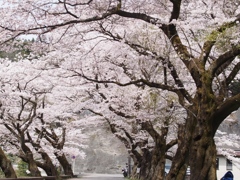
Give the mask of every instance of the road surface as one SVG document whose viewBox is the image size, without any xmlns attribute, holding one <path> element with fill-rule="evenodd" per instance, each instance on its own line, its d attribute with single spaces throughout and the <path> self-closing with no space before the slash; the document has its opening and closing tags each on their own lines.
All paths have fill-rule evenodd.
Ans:
<svg viewBox="0 0 240 180">
<path fill-rule="evenodd" d="M 96 174 L 85 173 L 81 174 L 78 178 L 73 178 L 67 180 L 123 180 L 125 179 L 122 174 Z"/>
</svg>

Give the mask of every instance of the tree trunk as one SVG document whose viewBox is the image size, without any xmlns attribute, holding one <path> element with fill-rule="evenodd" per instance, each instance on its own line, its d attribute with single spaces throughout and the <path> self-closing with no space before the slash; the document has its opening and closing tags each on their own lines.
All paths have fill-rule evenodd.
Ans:
<svg viewBox="0 0 240 180">
<path fill-rule="evenodd" d="M 15 172 L 13 168 L 10 160 L 8 160 L 6 156 L 1 147 L 0 148 L 0 166 L 5 175 L 6 178 L 15 178 L 17 177 Z"/>
<path fill-rule="evenodd" d="M 196 142 L 194 143 L 197 145 L 193 145 L 192 149 L 191 147 L 189 163 L 191 168 L 191 180 L 195 180 L 197 176 L 198 178 L 198 180 L 216 180 L 216 148 L 213 139 L 204 137 Z M 198 146 L 198 149 L 195 148 Z"/>
<path fill-rule="evenodd" d="M 41 168 L 45 171 L 48 176 L 58 176 L 57 169 L 53 164 L 51 159 L 50 158 L 47 153 L 43 152 L 40 152 L 43 160 L 44 160 L 44 163 L 37 163 L 37 166 Z"/>
<path fill-rule="evenodd" d="M 26 155 L 27 161 L 26 161 L 28 164 L 28 169 L 31 173 L 31 176 L 37 177 L 41 177 L 41 174 L 38 168 L 38 167 L 35 162 L 33 158 L 33 157 L 32 153 L 29 153 L 29 151 Z"/>
<path fill-rule="evenodd" d="M 198 111 L 194 111 L 193 105 L 191 109 L 185 124 L 179 126 L 178 137 L 178 148 L 173 160 L 171 169 L 166 179 L 169 180 L 184 180 L 186 172 L 188 166 L 190 166 L 190 180 L 216 180 L 216 148 L 214 140 L 215 127 L 213 127 L 211 115 L 207 113 L 207 105 L 202 105 L 199 113 L 199 107 Z M 214 111 L 210 112 L 214 114 Z"/>
<path fill-rule="evenodd" d="M 69 176 L 73 177 L 74 174 L 73 173 L 71 165 L 68 161 L 65 155 L 64 154 L 60 155 L 58 153 L 54 153 L 56 157 L 61 165 L 64 171 L 65 176 L 66 175 L 70 175 Z"/>
<path fill-rule="evenodd" d="M 32 151 L 23 143 L 22 142 L 21 146 L 26 158 L 22 160 L 24 160 L 27 164 L 28 162 L 28 169 L 31 173 L 32 176 L 37 177 L 41 177 L 41 174 L 35 161 L 33 155 Z"/>
<path fill-rule="evenodd" d="M 191 140 L 191 133 L 185 133 L 189 131 L 186 129 L 191 129 L 191 126 L 190 126 L 186 124 L 184 125 L 179 125 L 178 128 L 178 146 L 177 151 L 174 157 L 173 156 L 172 164 L 171 168 L 166 178 L 166 180 L 184 180 L 185 178 L 186 171 L 188 166 L 189 151 Z"/>
<path fill-rule="evenodd" d="M 189 163 L 191 170 L 191 180 L 197 179 L 195 178 L 198 177 L 198 180 L 208 180 L 206 179 L 216 180 L 216 148 L 214 140 L 213 128 L 211 126 L 208 122 L 211 122 L 211 120 L 207 119 L 207 116 L 205 120 L 199 121 L 198 122 L 193 135 L 192 138 L 192 143 L 190 149 L 190 154 Z"/>
<path fill-rule="evenodd" d="M 44 151 L 40 144 L 41 143 L 35 142 L 34 142 L 30 134 L 28 133 L 30 132 L 27 132 L 27 136 L 32 145 L 38 153 L 42 155 L 41 156 L 44 162 L 43 163 L 41 162 L 36 161 L 37 166 L 41 168 L 45 171 L 48 176 L 56 176 L 58 175 L 57 170 L 57 169 L 53 164 L 51 159 L 48 154 Z"/>
<path fill-rule="evenodd" d="M 145 121 L 141 123 L 142 127 L 142 129 L 147 131 L 152 138 L 153 138 L 155 145 L 152 149 L 149 149 L 145 147 L 142 148 L 142 155 L 140 156 L 136 154 L 136 159 L 138 160 L 140 169 L 139 179 L 142 180 L 164 180 L 165 178 L 165 169 L 166 157 L 166 153 L 169 147 L 167 146 L 172 146 L 166 142 L 168 131 L 167 120 L 163 127 L 161 127 L 160 133 L 156 131 L 153 125 L 150 121 Z"/>
<path fill-rule="evenodd" d="M 192 111 L 194 115 L 191 115 L 187 122 L 191 124 L 192 128 L 191 143 L 189 153 L 189 162 L 191 174 L 191 180 L 197 179 L 200 180 L 216 180 L 216 146 L 214 140 L 215 131 L 218 126 L 214 121 L 216 119 L 215 114 L 217 105 L 215 100 L 212 95 L 212 91 L 207 89 L 207 87 L 204 87 L 198 91 L 199 93 L 196 99 L 198 103 L 196 103 Z"/>
<path fill-rule="evenodd" d="M 155 146 L 155 148 L 154 149 L 150 151 L 148 150 L 144 151 L 144 155 L 142 156 L 142 160 L 140 163 L 140 170 L 139 179 L 142 180 L 163 180 L 165 175 L 165 149 L 160 146 Z"/>
</svg>

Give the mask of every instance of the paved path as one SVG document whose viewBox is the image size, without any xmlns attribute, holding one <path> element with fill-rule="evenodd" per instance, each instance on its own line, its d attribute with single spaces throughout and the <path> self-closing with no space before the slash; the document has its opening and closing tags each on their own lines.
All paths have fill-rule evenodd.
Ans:
<svg viewBox="0 0 240 180">
<path fill-rule="evenodd" d="M 123 180 L 125 179 L 122 174 L 94 174 L 85 173 L 81 174 L 79 178 L 73 178 L 67 180 Z"/>
</svg>

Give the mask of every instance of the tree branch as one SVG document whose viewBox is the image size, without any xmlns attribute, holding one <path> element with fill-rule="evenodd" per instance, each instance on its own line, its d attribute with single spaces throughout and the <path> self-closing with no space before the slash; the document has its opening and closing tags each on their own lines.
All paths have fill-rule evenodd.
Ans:
<svg viewBox="0 0 240 180">
<path fill-rule="evenodd" d="M 144 121 L 146 122 L 142 122 L 142 129 L 147 131 L 153 139 L 154 139 L 155 143 L 160 139 L 161 139 L 160 135 L 159 134 L 154 128 L 151 122 L 149 121 Z"/>
<path fill-rule="evenodd" d="M 79 19 L 77 18 L 79 17 L 69 11 L 67 7 L 66 0 L 64 0 L 63 5 L 64 3 L 64 7 L 66 11 L 66 12 L 75 18 Z"/>
<path fill-rule="evenodd" d="M 223 54 L 218 57 L 211 66 L 211 68 L 210 66 L 212 76 L 218 75 L 223 72 L 226 67 L 228 67 L 229 64 L 234 60 L 236 56 L 240 55 L 240 47 L 238 46 L 236 46 L 234 47 L 230 50 Z"/>
<path fill-rule="evenodd" d="M 226 79 L 225 82 L 226 85 L 229 85 L 236 76 L 237 75 L 239 74 L 240 68 L 240 62 L 238 62 L 234 67 L 233 69 Z"/>
<path fill-rule="evenodd" d="M 128 119 L 132 119 L 136 117 L 134 116 L 128 115 L 120 111 L 118 111 L 115 109 L 110 105 L 109 108 L 109 110 L 116 114 L 117 115 Z"/>
<path fill-rule="evenodd" d="M 213 124 L 213 128 L 214 132 L 218 129 L 219 126 L 226 117 L 233 112 L 237 110 L 240 106 L 240 93 L 234 96 L 229 98 L 218 107 L 214 113 L 214 115 L 209 119 L 212 119 Z"/>
<path fill-rule="evenodd" d="M 173 140 L 168 143 L 167 144 L 166 149 L 168 150 L 178 143 L 178 141 L 179 140 L 175 139 Z"/>
<path fill-rule="evenodd" d="M 171 1 L 173 5 L 173 9 L 171 13 L 170 21 L 168 22 L 170 22 L 174 19 L 176 19 L 177 20 L 180 14 L 181 0 L 169 0 Z"/>
</svg>

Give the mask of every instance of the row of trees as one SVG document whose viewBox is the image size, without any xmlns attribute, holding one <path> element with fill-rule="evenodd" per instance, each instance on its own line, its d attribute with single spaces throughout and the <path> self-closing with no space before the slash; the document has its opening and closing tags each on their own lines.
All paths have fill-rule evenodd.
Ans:
<svg viewBox="0 0 240 180">
<path fill-rule="evenodd" d="M 38 64 L 41 62 L 34 62 L 34 60 L 20 60 L 21 55 L 13 61 L 6 59 L 1 59 L 1 108 L 0 106 L 1 114 L 0 120 L 1 128 L 1 162 L 1 167 L 6 177 L 16 177 L 14 170 L 10 164 L 10 162 L 5 155 L 3 151 L 17 156 L 28 164 L 28 169 L 32 176 L 42 176 L 38 168 L 42 168 L 48 176 L 59 176 L 59 167 L 63 168 L 63 173 L 67 175 L 73 176 L 73 171 L 71 165 L 71 156 L 84 156 L 80 149 L 82 149 L 86 137 L 82 136 L 80 128 L 76 134 L 74 125 L 73 127 L 73 121 L 79 129 L 80 127 L 75 120 L 76 116 L 72 115 L 70 117 L 71 112 L 67 110 L 68 106 L 60 102 L 66 99 L 64 92 L 61 95 L 61 87 L 57 88 L 55 84 L 54 78 L 49 78 L 50 71 L 47 71 Z M 75 145 L 77 141 L 79 144 Z M 59 96 L 54 96 L 55 94 Z"/>
<path fill-rule="evenodd" d="M 240 50 L 239 41 L 239 2 L 234 0 L 226 1 L 202 0 L 197 1 L 189 0 L 144 1 L 100 0 L 79 1 L 75 0 L 53 1 L 49 0 L 39 1 L 14 1 L 3 0 L 1 10 L 3 17 L 0 22 L 1 32 L 0 39 L 3 45 L 19 37 L 33 37 L 37 39 L 37 43 L 32 44 L 31 49 L 41 55 L 34 62 L 30 57 L 27 66 L 34 63 L 39 69 L 46 68 L 49 77 L 42 80 L 32 79 L 23 84 L 19 83 L 16 87 L 21 90 L 27 85 L 35 93 L 35 88 L 31 87 L 30 82 L 46 83 L 51 78 L 50 85 L 44 85 L 44 94 L 51 89 L 51 94 L 58 98 L 51 101 L 60 106 L 53 106 L 37 94 L 29 97 L 21 96 L 21 104 L 26 106 L 29 113 L 23 114 L 20 107 L 20 113 L 4 110 L 16 119 L 15 124 L 23 116 L 31 118 L 34 114 L 34 106 L 41 107 L 40 115 L 35 115 L 43 127 L 49 116 L 60 117 L 67 112 L 71 112 L 69 118 L 79 111 L 87 111 L 92 113 L 88 120 L 95 120 L 104 119 L 109 125 L 112 131 L 125 145 L 133 159 L 136 167 L 141 167 L 139 179 L 150 180 L 162 180 L 164 176 L 164 170 L 166 159 L 171 159 L 172 165 L 166 179 L 184 179 L 187 167 L 190 166 L 192 179 L 204 180 L 217 178 L 215 162 L 217 153 L 214 138 L 216 131 L 225 118 L 240 107 L 240 91 L 232 91 L 239 79 L 240 64 L 239 59 Z M 26 123 L 13 125 L 21 131 L 30 127 L 31 121 Z M 41 129 L 34 130 L 41 137 Z M 68 101 L 63 100 L 62 92 L 65 92 L 64 96 Z M 11 126 L 3 124 L 9 131 Z M 40 103 L 36 104 L 36 99 L 40 99 Z M 41 112 L 47 113 L 47 117 L 41 114 Z M 10 117 L 6 122 L 12 122 Z M 56 112 L 50 113 L 53 108 Z M 68 121 L 63 118 L 64 123 Z"/>
</svg>

